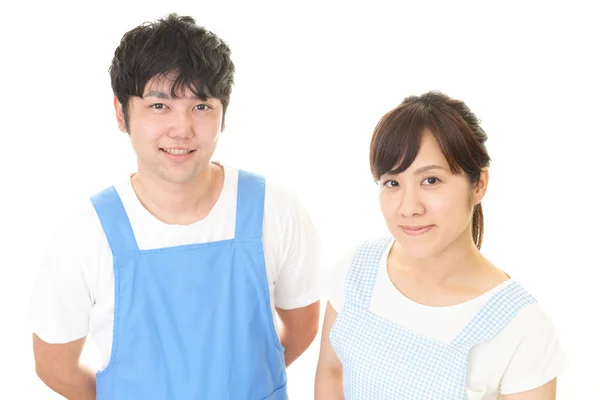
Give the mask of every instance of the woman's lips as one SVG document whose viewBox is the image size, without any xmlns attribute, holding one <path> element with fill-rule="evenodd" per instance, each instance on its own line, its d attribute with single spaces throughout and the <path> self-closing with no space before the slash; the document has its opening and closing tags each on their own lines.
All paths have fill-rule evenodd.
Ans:
<svg viewBox="0 0 600 400">
<path fill-rule="evenodd" d="M 418 236 L 423 234 L 429 231 L 434 225 L 422 225 L 420 226 L 401 226 L 402 229 L 404 233 L 410 236 Z"/>
</svg>

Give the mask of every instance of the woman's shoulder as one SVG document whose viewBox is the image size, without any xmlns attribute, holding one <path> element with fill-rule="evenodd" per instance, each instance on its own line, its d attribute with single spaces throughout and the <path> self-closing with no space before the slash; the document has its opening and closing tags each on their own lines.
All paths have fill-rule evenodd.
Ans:
<svg viewBox="0 0 600 400">
<path fill-rule="evenodd" d="M 498 298 L 501 302 L 496 307 L 513 308 L 514 315 L 506 324 L 497 335 L 497 342 L 512 343 L 516 346 L 527 349 L 540 349 L 558 340 L 558 335 L 551 317 L 541 304 L 517 281 L 512 279 L 502 284 L 502 289 L 498 291 L 494 297 Z"/>
<path fill-rule="evenodd" d="M 354 264 L 359 268 L 368 266 L 364 261 L 372 260 L 371 264 L 381 261 L 377 258 L 382 256 L 384 251 L 392 244 L 392 237 L 373 236 L 353 241 L 345 246 L 338 256 L 336 257 L 328 270 L 327 276 L 328 288 L 328 299 L 337 311 L 341 310 L 344 302 L 344 286 Z"/>
<path fill-rule="evenodd" d="M 556 377 L 568 365 L 568 358 L 561 344 L 560 337 L 551 317 L 539 302 L 535 301 L 526 306 L 512 319 L 498 336 L 489 342 L 489 351 L 494 349 L 505 354 L 509 351 L 510 357 L 504 369 L 501 385 L 501 393 L 505 395 L 529 390 L 539 387 Z"/>
<path fill-rule="evenodd" d="M 554 330 L 553 320 L 540 303 L 536 299 L 523 307 L 520 312 L 518 312 L 508 325 L 512 325 L 512 329 L 520 335 L 518 336 L 533 335 L 546 333 L 550 330 Z M 533 297 L 521 287 L 520 287 L 522 291 L 533 299 Z"/>
</svg>

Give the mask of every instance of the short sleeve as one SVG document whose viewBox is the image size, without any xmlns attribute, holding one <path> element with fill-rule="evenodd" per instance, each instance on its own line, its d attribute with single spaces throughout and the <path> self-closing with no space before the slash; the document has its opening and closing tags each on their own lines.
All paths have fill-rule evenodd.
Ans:
<svg viewBox="0 0 600 400">
<path fill-rule="evenodd" d="M 527 310 L 527 315 L 521 316 L 527 318 L 525 323 L 526 331 L 516 349 L 508 365 L 501 381 L 500 392 L 504 395 L 527 391 L 542 386 L 557 377 L 566 365 L 567 359 L 559 340 L 558 334 L 550 318 L 539 305 L 535 304 Z"/>
<path fill-rule="evenodd" d="M 93 303 L 93 297 L 90 288 L 90 274 L 85 269 L 85 264 L 81 255 L 84 248 L 85 230 L 90 228 L 85 226 L 93 209 L 91 203 L 88 207 L 80 209 L 65 218 L 47 245 L 34 278 L 33 286 L 29 301 L 27 319 L 28 327 L 43 340 L 49 343 L 66 343 L 86 336 L 89 328 L 89 318 Z"/>
<path fill-rule="evenodd" d="M 275 266 L 276 274 L 275 278 L 274 299 L 275 306 L 286 310 L 304 307 L 320 300 L 321 294 L 321 280 L 322 246 L 316 229 L 308 212 L 295 195 L 288 191 L 268 185 L 265 201 L 265 208 L 269 207 L 269 217 L 265 222 L 264 234 L 265 245 L 276 247 Z"/>
<path fill-rule="evenodd" d="M 343 308 L 345 301 L 345 282 L 352 263 L 353 258 L 358 248 L 353 247 L 342 255 L 334 264 L 330 269 L 327 280 L 327 297 L 333 308 L 339 313 Z"/>
</svg>

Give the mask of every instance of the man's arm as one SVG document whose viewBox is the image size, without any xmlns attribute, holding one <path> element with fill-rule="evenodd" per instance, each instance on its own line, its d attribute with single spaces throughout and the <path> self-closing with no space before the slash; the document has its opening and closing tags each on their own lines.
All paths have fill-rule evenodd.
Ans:
<svg viewBox="0 0 600 400">
<path fill-rule="evenodd" d="M 33 348 L 37 375 L 47 386 L 67 399 L 72 400 L 96 400 L 96 379 L 94 373 L 80 364 L 80 357 L 86 338 L 82 338 L 65 344 L 51 344 L 47 343 L 34 334 L 33 337 Z"/>
<path fill-rule="evenodd" d="M 277 312 L 281 322 L 281 326 L 279 332 L 280 340 L 285 350 L 285 362 L 287 367 L 301 355 L 310 345 L 316 336 L 319 327 L 320 301 L 318 301 L 301 308 L 286 310 L 276 307 Z"/>
</svg>

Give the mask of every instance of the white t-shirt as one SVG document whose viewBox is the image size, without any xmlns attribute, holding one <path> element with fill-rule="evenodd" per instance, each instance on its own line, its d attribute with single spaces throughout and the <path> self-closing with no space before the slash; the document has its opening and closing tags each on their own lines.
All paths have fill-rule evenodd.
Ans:
<svg viewBox="0 0 600 400">
<path fill-rule="evenodd" d="M 98 348 L 103 369 L 109 362 L 112 343 L 114 302 L 114 278 L 112 254 L 100 221 L 90 200 L 68 216 L 52 239 L 37 273 L 29 307 L 29 319 L 32 330 L 43 340 L 50 343 L 66 343 L 89 335 Z M 263 223 L 263 246 L 272 308 L 291 309 L 303 307 L 320 300 L 319 279 L 320 246 L 315 228 L 308 214 L 291 191 L 266 181 Z M 171 225 L 161 222 L 146 210 L 138 200 L 128 176 L 115 186 L 129 218 L 139 249 L 144 250 L 233 239 L 235 231 L 238 174 L 236 169 L 224 165 L 224 183 L 220 196 L 207 217 L 191 225 Z M 274 311 L 274 324 L 278 320 Z"/>
<path fill-rule="evenodd" d="M 551 320 L 537 302 L 527 306 L 506 325 L 497 335 L 487 342 L 474 346 L 469 353 L 467 375 L 468 400 L 489 400 L 496 399 L 499 393 L 506 395 L 534 389 L 554 379 L 565 365 L 566 359 Z M 370 307 L 370 311 L 379 316 L 429 338 L 441 342 L 449 344 L 493 295 L 509 284 L 513 280 L 506 281 L 475 299 L 456 305 L 444 307 L 435 307 L 419 304 L 403 295 L 394 285 L 387 272 L 387 258 L 392 245 L 390 244 L 382 257 L 375 281 Z M 344 307 L 344 284 L 357 248 L 353 248 L 342 257 L 331 272 L 331 284 L 328 298 L 334 309 L 339 313 Z"/>
</svg>

